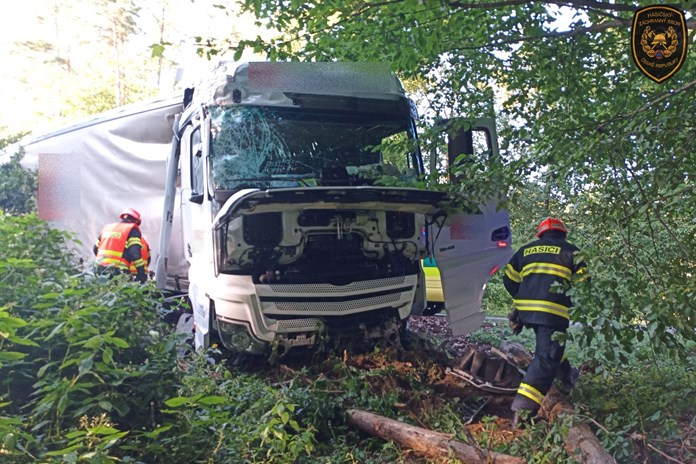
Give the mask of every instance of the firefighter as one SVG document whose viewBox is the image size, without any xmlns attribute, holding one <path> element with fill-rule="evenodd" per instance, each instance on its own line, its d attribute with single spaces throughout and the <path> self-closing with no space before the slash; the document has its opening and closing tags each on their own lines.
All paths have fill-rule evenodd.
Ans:
<svg viewBox="0 0 696 464">
<path fill-rule="evenodd" d="M 129 274 L 140 283 L 145 283 L 148 277 L 147 270 L 149 251 L 148 245 L 142 243 L 142 234 L 139 227 L 141 223 L 141 217 L 139 212 L 132 208 L 128 208 L 119 214 L 120 222 L 108 224 L 104 226 L 93 248 L 93 252 L 96 256 L 95 263 L 95 274 L 112 276 L 120 274 Z"/>
<path fill-rule="evenodd" d="M 556 283 L 566 285 L 585 276 L 586 265 L 575 257 L 580 249 L 566 240 L 568 231 L 563 221 L 557 218 L 546 218 L 537 226 L 537 240 L 523 246 L 516 252 L 507 265 L 504 277 L 504 286 L 513 298 L 514 308 L 508 317 L 514 334 L 518 333 L 525 327 L 534 329 L 536 340 L 534 357 L 521 383 L 511 406 L 514 413 L 513 425 L 517 426 L 520 419 L 533 417 L 538 411 L 544 397 L 557 376 L 566 386 L 572 387 L 577 379 L 578 371 L 572 367 L 564 355 L 565 346 L 552 338 L 555 332 L 565 333 L 569 326 L 570 298 L 561 291 L 551 288 Z"/>
</svg>

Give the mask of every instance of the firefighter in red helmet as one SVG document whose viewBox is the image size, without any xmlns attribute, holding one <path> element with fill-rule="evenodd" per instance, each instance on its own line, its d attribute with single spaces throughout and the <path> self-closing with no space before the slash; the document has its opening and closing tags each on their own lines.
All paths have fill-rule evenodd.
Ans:
<svg viewBox="0 0 696 464">
<path fill-rule="evenodd" d="M 552 290 L 553 283 L 567 285 L 585 276 L 586 268 L 584 263 L 575 258 L 580 249 L 566 240 L 568 230 L 562 220 L 550 217 L 540 221 L 537 230 L 538 239 L 523 246 L 513 255 L 505 270 L 504 285 L 513 298 L 514 308 L 509 317 L 513 333 L 517 334 L 525 327 L 533 329 L 536 337 L 534 357 L 518 389 L 511 408 L 515 413 L 515 426 L 525 410 L 528 417 L 534 416 L 538 411 L 544 397 L 557 377 L 567 386 L 573 386 L 579 372 L 571 366 L 564 354 L 565 346 L 552 338 L 555 332 L 565 333 L 569 326 L 570 298 L 561 291 Z"/>
<path fill-rule="evenodd" d="M 141 219 L 140 213 L 132 208 L 128 208 L 119 213 L 120 222 L 108 224 L 104 226 L 93 248 L 95 256 L 95 273 L 99 275 L 106 275 L 129 274 L 140 283 L 146 283 L 148 276 L 147 267 L 150 254 L 149 248 L 143 237 L 140 229 Z"/>
</svg>

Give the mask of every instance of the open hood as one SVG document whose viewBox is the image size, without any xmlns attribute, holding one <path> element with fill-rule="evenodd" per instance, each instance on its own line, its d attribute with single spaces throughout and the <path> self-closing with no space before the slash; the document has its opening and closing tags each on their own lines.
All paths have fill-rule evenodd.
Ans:
<svg viewBox="0 0 696 464">
<path fill-rule="evenodd" d="M 224 192 L 217 192 L 218 199 L 228 197 L 215 218 L 213 228 L 234 215 L 245 213 L 280 212 L 291 209 L 359 209 L 390 210 L 432 215 L 447 205 L 448 198 L 445 193 L 406 188 L 357 186 L 359 187 L 320 187 L 265 190 L 251 189 L 240 190 L 230 196 Z"/>
<path fill-rule="evenodd" d="M 365 280 L 410 276 L 418 274 L 420 260 L 428 255 L 427 239 L 424 233 L 428 217 L 439 211 L 447 201 L 446 194 L 413 189 L 352 186 L 274 189 L 264 191 L 252 189 L 238 191 L 228 198 L 213 222 L 216 273 L 251 275 L 255 282 L 341 284 Z"/>
<path fill-rule="evenodd" d="M 267 190 L 248 189 L 231 194 L 215 218 L 214 229 L 227 230 L 226 239 L 219 242 L 222 272 L 243 272 L 249 268 L 252 275 L 274 275 L 282 283 L 284 276 L 329 275 L 353 268 L 346 281 L 367 275 L 373 267 L 383 265 L 381 274 L 375 274 L 372 278 L 391 276 L 396 268 L 404 276 L 415 272 L 412 266 L 429 255 L 433 255 L 440 271 L 445 303 L 453 334 L 464 334 L 478 329 L 484 318 L 481 303 L 486 284 L 496 270 L 506 264 L 512 254 L 508 211 L 497 209 L 497 202 L 481 205 L 475 213 L 451 212 L 451 200 L 445 193 L 400 188 L 355 187 L 316 187 Z M 271 264 L 252 260 L 251 256 L 275 256 Z M 323 267 L 331 257 L 343 257 L 347 260 Z M 342 246 L 349 243 L 362 243 L 353 247 Z"/>
</svg>

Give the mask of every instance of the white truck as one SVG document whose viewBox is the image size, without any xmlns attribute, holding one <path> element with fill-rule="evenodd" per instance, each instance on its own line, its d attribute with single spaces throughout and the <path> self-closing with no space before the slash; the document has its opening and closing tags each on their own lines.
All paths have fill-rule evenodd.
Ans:
<svg viewBox="0 0 696 464">
<path fill-rule="evenodd" d="M 157 287 L 188 295 L 195 320 L 195 347 L 208 347 L 212 336 L 232 352 L 260 354 L 316 345 L 325 335 L 334 340 L 356 337 L 367 339 L 398 337 L 399 329 L 410 315 L 420 315 L 425 308 L 425 281 L 420 262 L 427 257 L 435 258 L 440 271 L 447 312 L 454 335 L 477 330 L 484 319 L 480 304 L 487 279 L 512 255 L 508 213 L 491 202 L 472 214 L 453 214 L 451 200 L 445 193 L 407 187 L 385 187 L 384 179 L 414 180 L 425 173 L 417 136 L 415 106 L 387 65 L 359 63 L 221 63 L 195 89 L 186 89 L 183 98 L 165 99 L 120 108 L 23 144 L 25 166 L 39 169 L 39 216 L 77 235 L 85 264 L 93 261 L 91 248 L 103 224 L 117 220 L 119 210 L 132 206 L 143 215 L 142 231 L 151 244 Z M 476 133 L 490 156 L 497 156 L 496 128 L 491 121 L 477 120 L 464 129 L 451 131 L 449 160 L 473 147 Z"/>
</svg>

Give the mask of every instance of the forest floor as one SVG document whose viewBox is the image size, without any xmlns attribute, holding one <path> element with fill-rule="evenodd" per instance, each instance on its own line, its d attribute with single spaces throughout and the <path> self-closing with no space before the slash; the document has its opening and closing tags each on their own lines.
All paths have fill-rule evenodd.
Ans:
<svg viewBox="0 0 696 464">
<path fill-rule="evenodd" d="M 405 333 L 401 337 L 403 348 L 386 345 L 363 351 L 350 349 L 328 353 L 297 356 L 289 355 L 270 363 L 234 363 L 234 369 L 256 372 L 272 385 L 288 385 L 300 383 L 327 396 L 328 406 L 346 410 L 366 408 L 370 410 L 415 426 L 435 431 L 454 431 L 468 443 L 477 443 L 490 450 L 506 450 L 519 453 L 522 446 L 540 447 L 554 424 L 543 409 L 540 414 L 538 434 L 531 430 L 513 427 L 511 405 L 516 388 L 508 388 L 507 392 L 494 392 L 456 374 L 474 350 L 494 359 L 502 352 L 508 355 L 508 366 L 526 366 L 525 362 L 512 362 L 517 358 L 515 349 L 527 356 L 534 343 L 532 330 L 513 337 L 504 317 L 486 319 L 481 328 L 468 335 L 453 336 L 446 315 L 410 317 Z M 679 457 L 674 462 L 691 463 L 694 428 L 689 411 L 684 411 L 674 437 L 664 437 L 646 428 L 639 436 L 619 424 L 617 431 L 610 430 L 617 424 L 601 424 L 591 418 L 591 407 L 582 404 L 582 413 L 607 436 L 625 448 L 621 453 L 636 458 L 635 462 L 662 463 L 666 454 Z M 581 391 L 572 393 L 606 395 L 609 387 L 602 388 L 590 364 L 581 365 Z M 403 462 L 418 464 L 430 462 L 404 449 Z M 571 408 L 574 396 L 557 383 L 558 391 L 566 395 Z M 613 401 L 620 401 L 623 397 L 616 391 L 610 395 Z M 619 462 L 633 462 L 624 459 Z M 517 375 L 522 375 L 513 367 Z"/>
<path fill-rule="evenodd" d="M 358 354 L 343 353 L 343 365 L 359 371 L 376 371 L 389 374 L 371 376 L 372 388 L 375 394 L 398 394 L 398 400 L 393 406 L 411 419 L 413 424 L 422 425 L 420 418 L 438 409 L 442 402 L 447 402 L 460 412 L 460 418 L 466 425 L 466 434 L 478 440 L 484 435 L 489 444 L 509 443 L 524 432 L 512 427 L 512 413 L 509 409 L 514 393 L 503 394 L 487 392 L 449 373 L 451 367 L 456 366 L 471 347 L 487 353 L 492 345 L 471 336 L 453 336 L 446 315 L 414 317 L 409 318 L 406 334 L 402 338 L 405 350 L 379 350 Z M 303 360 L 283 360 L 280 371 L 292 376 L 300 369 L 307 368 Z M 308 374 L 332 378 L 332 365 L 318 365 L 311 368 Z M 495 338 L 500 330 L 496 323 L 484 322 L 481 330 Z M 424 395 L 424 390 L 436 393 Z M 309 384 L 313 379 L 306 379 Z M 486 422 L 481 421 L 486 416 Z"/>
</svg>

